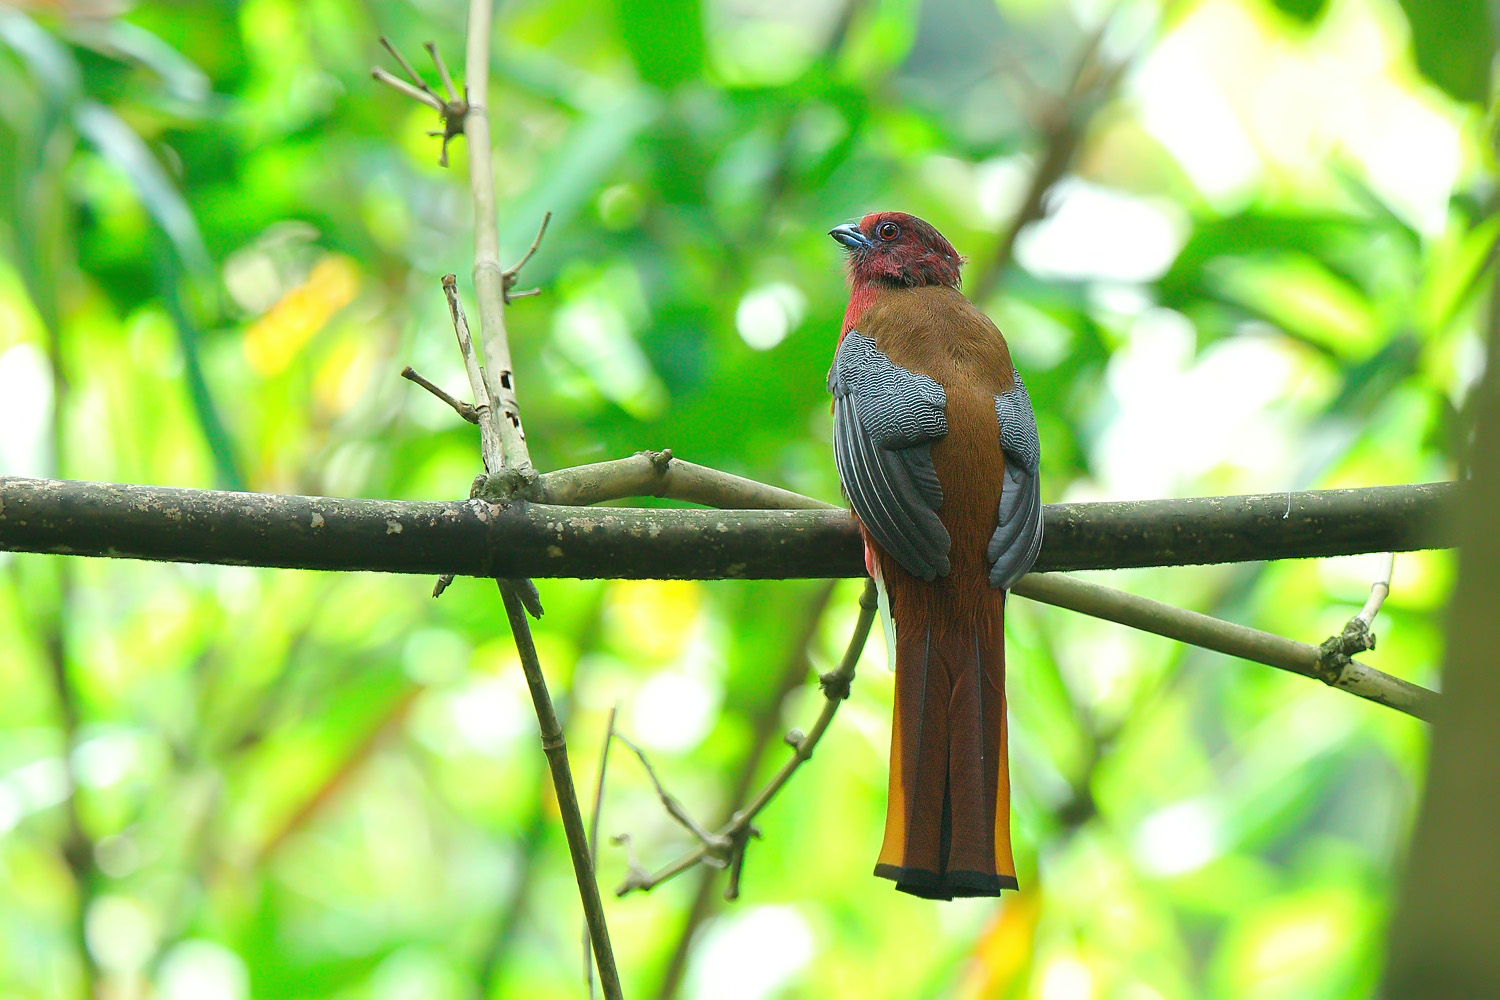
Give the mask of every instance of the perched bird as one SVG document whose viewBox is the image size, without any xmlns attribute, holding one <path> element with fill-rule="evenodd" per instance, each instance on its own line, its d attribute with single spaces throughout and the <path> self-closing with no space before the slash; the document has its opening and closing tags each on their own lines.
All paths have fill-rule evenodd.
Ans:
<svg viewBox="0 0 1500 1000">
<path fill-rule="evenodd" d="M 886 828 L 875 874 L 895 881 L 898 889 L 923 897 L 988 896 L 1017 887 L 1010 837 L 1003 623 L 1006 592 L 1034 563 L 1042 541 L 1038 436 L 1031 403 L 1000 331 L 958 289 L 962 259 L 935 227 L 911 215 L 885 211 L 833 229 L 829 234 L 847 248 L 850 300 L 827 384 L 833 396 L 834 461 L 864 538 L 867 568 L 879 587 L 896 687 Z"/>
</svg>

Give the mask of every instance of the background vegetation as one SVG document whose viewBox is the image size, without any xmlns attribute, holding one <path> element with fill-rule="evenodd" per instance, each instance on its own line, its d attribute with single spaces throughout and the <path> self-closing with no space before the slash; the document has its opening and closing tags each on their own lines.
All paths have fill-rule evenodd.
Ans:
<svg viewBox="0 0 1500 1000">
<path fill-rule="evenodd" d="M 893 207 L 928 217 L 970 258 L 967 288 L 1007 332 L 1040 414 L 1047 500 L 1155 497 L 1451 479 L 1482 354 L 1477 327 L 1493 239 L 1494 163 L 1486 124 L 1493 32 L 1482 2 L 1008 0 L 662 0 L 608 4 L 511 0 L 498 10 L 492 112 L 505 255 L 520 256 L 546 208 L 555 220 L 509 323 L 533 460 L 545 470 L 651 448 L 835 500 L 824 378 L 845 297 L 830 225 Z M 492 584 L 461 580 L 438 602 L 423 579 L 0 556 L 0 993 L 17 996 L 446 998 L 580 995 L 577 899 L 524 687 Z M 477 466 L 474 430 L 395 375 L 408 362 L 455 391 L 464 384 L 436 277 L 470 262 L 464 143 L 440 169 L 432 116 L 368 79 L 384 33 L 412 55 L 429 38 L 459 63 L 463 5 L 422 0 L 251 0 L 238 4 L 78 0 L 0 10 L 0 473 L 351 496 L 444 500 L 464 493 Z M 1353 998 L 1371 996 L 1428 740 L 1423 724 L 1302 680 L 1017 600 L 1010 622 L 1013 765 L 1022 894 L 938 905 L 902 896 L 869 875 L 883 818 L 891 681 L 878 637 L 820 753 L 764 814 L 738 900 L 689 917 L 698 874 L 606 904 L 628 994 L 703 997 Z M 564 706 L 580 783 L 589 782 L 611 705 L 675 792 L 708 823 L 780 760 L 779 734 L 816 713 L 813 675 L 836 659 L 854 618 L 858 583 L 546 581 L 536 640 Z M 1374 559 L 1113 573 L 1116 585 L 1312 642 L 1336 631 L 1364 599 Z M 1402 555 L 1369 664 L 1435 685 L 1451 555 Z M 634 760 L 613 758 L 602 830 L 627 832 L 648 867 L 686 846 Z M 1008 238 L 1032 178 L 1053 175 L 1042 220 Z M 602 884 L 625 877 L 624 851 L 602 847 Z"/>
</svg>

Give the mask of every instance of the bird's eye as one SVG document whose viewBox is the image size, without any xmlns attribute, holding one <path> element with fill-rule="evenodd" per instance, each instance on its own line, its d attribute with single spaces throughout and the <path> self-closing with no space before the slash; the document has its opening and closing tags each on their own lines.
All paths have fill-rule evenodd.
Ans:
<svg viewBox="0 0 1500 1000">
<path fill-rule="evenodd" d="M 881 239 L 885 241 L 889 241 L 893 240 L 898 236 L 900 231 L 898 226 L 893 222 L 887 221 L 879 225 L 876 229 L 876 235 Z"/>
</svg>

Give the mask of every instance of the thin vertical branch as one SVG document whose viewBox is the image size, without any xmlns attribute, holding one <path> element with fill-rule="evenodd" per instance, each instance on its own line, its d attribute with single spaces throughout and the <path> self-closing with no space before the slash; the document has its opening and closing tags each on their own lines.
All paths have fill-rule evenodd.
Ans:
<svg viewBox="0 0 1500 1000">
<path fill-rule="evenodd" d="M 488 109 L 489 52 L 491 45 L 491 0 L 470 0 L 465 73 L 469 104 L 464 128 L 469 142 L 470 183 L 475 215 L 475 258 L 473 278 L 479 309 L 485 383 L 496 410 L 506 466 L 526 474 L 532 467 L 519 416 L 504 314 L 506 273 L 499 262 L 498 230 Z"/>
<path fill-rule="evenodd" d="M 492 931 L 479 953 L 476 978 L 478 998 L 489 998 L 499 990 L 503 996 L 507 961 L 516 943 L 518 930 L 527 924 L 543 856 L 548 843 L 553 814 L 550 771 L 545 767 L 535 774 L 534 789 L 527 794 L 532 804 L 521 826 L 519 853 L 515 865 L 517 876 L 505 898 L 495 907 L 496 919 Z M 564 730 L 569 724 L 571 709 L 576 703 L 573 693 L 582 689 L 589 674 L 588 659 L 583 659 L 575 667 L 568 685 L 558 691 L 557 698 L 559 724 Z M 602 599 L 588 615 L 582 633 L 576 637 L 579 649 L 594 648 L 602 623 Z"/>
<path fill-rule="evenodd" d="M 517 473 L 524 480 L 534 478 L 516 401 L 504 314 L 507 273 L 498 262 L 498 230 L 488 109 L 492 0 L 470 0 L 466 45 L 465 75 L 468 106 L 463 127 L 469 143 L 470 186 L 474 206 L 475 258 L 473 277 L 478 306 L 485 394 L 476 398 L 482 428 L 489 421 L 498 433 L 502 452 L 500 469 L 490 467 L 491 476 L 500 471 Z M 525 612 L 541 613 L 535 590 L 529 581 L 497 579 L 539 723 L 543 748 L 547 757 L 604 992 L 607 1000 L 620 1000 L 622 993 L 562 731 L 540 665 Z"/>
<path fill-rule="evenodd" d="M 549 764 L 582 903 L 596 957 L 603 993 L 610 1000 L 622 1000 L 622 993 L 589 849 L 588 839 L 568 760 L 564 735 L 543 675 L 522 602 L 512 582 L 500 580 L 498 584 L 539 722 L 542 746 Z"/>
<path fill-rule="evenodd" d="M 458 292 L 455 275 L 447 274 L 441 279 L 459 347 L 475 401 L 474 409 L 481 434 L 481 452 L 486 471 L 492 474 L 499 471 L 503 463 L 503 446 L 487 387 L 474 348 L 470 331 Z"/>
</svg>

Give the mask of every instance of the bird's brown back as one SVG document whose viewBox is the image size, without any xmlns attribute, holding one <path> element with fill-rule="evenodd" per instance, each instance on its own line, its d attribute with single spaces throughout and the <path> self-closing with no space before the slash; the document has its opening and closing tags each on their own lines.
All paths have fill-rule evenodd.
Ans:
<svg viewBox="0 0 1500 1000">
<path fill-rule="evenodd" d="M 994 324 L 956 289 L 941 285 L 891 289 L 866 308 L 855 325 L 896 365 L 932 378 L 946 390 L 948 434 L 932 446 L 933 465 L 944 490 L 939 516 L 951 536 L 950 574 L 929 583 L 912 578 L 918 586 L 907 590 L 924 596 L 928 608 L 911 608 L 925 619 L 929 608 L 941 607 L 947 616 L 996 608 L 1002 596 L 987 585 L 988 567 L 985 550 L 996 526 L 1004 466 L 994 397 L 1013 388 L 1012 364 L 1005 340 Z M 910 575 L 887 556 L 881 561 L 884 573 Z M 980 478 L 975 470 L 987 470 Z"/>
</svg>

